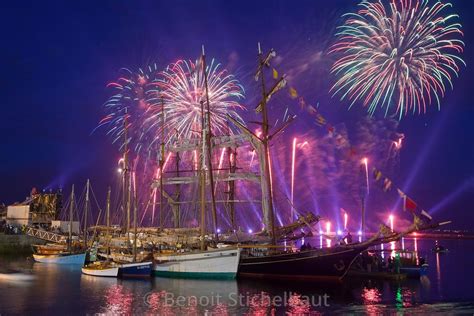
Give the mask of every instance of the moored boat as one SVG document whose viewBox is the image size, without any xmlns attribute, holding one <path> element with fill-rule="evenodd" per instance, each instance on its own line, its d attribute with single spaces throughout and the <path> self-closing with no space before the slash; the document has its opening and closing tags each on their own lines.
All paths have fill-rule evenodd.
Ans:
<svg viewBox="0 0 474 316">
<path fill-rule="evenodd" d="M 361 251 L 365 250 L 368 247 L 364 245 L 354 245 L 354 247 L 340 247 L 317 249 L 295 252 L 289 252 L 271 253 L 255 256 L 250 253 L 242 256 L 239 269 L 239 276 L 255 278 L 283 279 L 298 280 L 338 280 L 344 277 L 350 267 Z"/>
<path fill-rule="evenodd" d="M 153 264 L 151 261 L 147 261 L 149 262 L 140 262 L 121 264 L 119 265 L 118 276 L 121 277 L 127 278 L 131 277 L 132 278 L 147 278 L 151 277 Z"/>
<path fill-rule="evenodd" d="M 240 253 L 240 249 L 231 247 L 233 248 L 227 248 L 211 250 L 167 254 L 157 253 L 154 255 L 155 263 L 153 269 L 154 276 L 186 278 L 207 278 L 232 279 L 236 277 L 239 267 Z"/>
<path fill-rule="evenodd" d="M 95 262 L 88 265 L 85 265 L 82 269 L 82 273 L 86 275 L 96 276 L 101 277 L 118 277 L 119 271 L 119 265 L 116 264 L 112 262 L 105 261 L 103 262 Z"/>
<path fill-rule="evenodd" d="M 34 251 L 33 257 L 36 262 L 44 263 L 63 264 L 71 264 L 84 265 L 86 258 L 86 250 L 79 245 L 73 242 L 72 229 L 72 222 L 74 206 L 74 185 L 72 186 L 69 220 L 69 234 L 66 245 L 62 244 L 58 244 L 56 245 L 52 244 L 43 246 L 39 245 L 33 247 Z"/>
<path fill-rule="evenodd" d="M 86 254 L 87 253 L 84 252 L 80 253 L 69 253 L 47 254 L 46 255 L 40 254 L 33 254 L 33 257 L 36 262 L 44 263 L 65 264 L 83 265 L 85 262 L 86 258 Z"/>
</svg>

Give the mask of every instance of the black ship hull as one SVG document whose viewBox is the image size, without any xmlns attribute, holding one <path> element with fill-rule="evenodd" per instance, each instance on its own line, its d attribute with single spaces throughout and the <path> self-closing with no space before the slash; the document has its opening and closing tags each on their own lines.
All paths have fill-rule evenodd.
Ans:
<svg viewBox="0 0 474 316">
<path fill-rule="evenodd" d="M 276 254 L 259 256 L 242 256 L 239 267 L 239 276 L 244 277 L 301 280 L 339 280 L 343 278 L 357 256 L 368 247 L 360 245 L 352 247 L 339 247 L 309 250 L 293 253 Z"/>
</svg>

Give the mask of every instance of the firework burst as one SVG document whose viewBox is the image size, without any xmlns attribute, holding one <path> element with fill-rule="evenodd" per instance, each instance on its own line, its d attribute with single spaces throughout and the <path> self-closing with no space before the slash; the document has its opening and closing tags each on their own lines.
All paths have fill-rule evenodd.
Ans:
<svg viewBox="0 0 474 316">
<path fill-rule="evenodd" d="M 154 105 L 154 113 L 147 118 L 145 125 L 147 130 L 155 131 L 156 140 L 160 138 L 160 128 L 164 127 L 167 132 L 165 136 L 165 143 L 173 137 L 181 139 L 186 139 L 199 137 L 201 129 L 201 101 L 205 101 L 205 81 L 201 63 L 182 60 L 179 61 L 168 66 L 162 73 L 162 78 L 156 81 L 156 89 L 152 101 Z M 243 122 L 236 110 L 245 108 L 237 101 L 244 97 L 244 89 L 234 77 L 213 60 L 207 67 L 210 109 L 211 113 L 211 127 L 214 135 L 233 134 L 233 130 L 229 128 L 227 116 L 230 115 L 239 121 Z M 165 116 L 163 125 L 163 111 Z"/>
<path fill-rule="evenodd" d="M 464 44 L 459 38 L 463 35 L 460 24 L 452 21 L 457 19 L 458 15 L 445 13 L 452 4 L 425 0 L 391 0 L 387 6 L 380 1 L 364 1 L 360 3 L 361 8 L 357 14 L 347 14 L 348 19 L 337 34 L 338 42 L 331 47 L 330 52 L 340 56 L 333 66 L 331 71 L 339 77 L 331 90 L 334 94 L 341 94 L 341 99 L 351 99 L 351 106 L 358 101 L 362 102 L 372 116 L 378 108 L 384 109 L 386 116 L 396 113 L 400 118 L 410 112 L 425 113 L 427 106 L 435 100 L 440 109 L 440 98 L 444 96 L 447 84 L 452 87 L 452 77 L 458 75 L 459 65 L 465 62 L 456 55 L 463 51 Z"/>
<path fill-rule="evenodd" d="M 100 122 L 98 127 L 105 126 L 108 128 L 107 134 L 111 136 L 113 143 L 119 143 L 122 148 L 124 144 L 125 126 L 127 130 L 127 142 L 136 153 L 139 153 L 143 147 L 147 144 L 148 138 L 142 126 L 144 120 L 148 115 L 150 108 L 149 94 L 153 89 L 153 83 L 156 79 L 158 72 L 156 64 L 134 72 L 125 68 L 121 69 L 121 75 L 117 80 L 108 84 L 107 87 L 112 89 L 113 93 L 109 99 L 104 104 L 106 115 Z"/>
</svg>

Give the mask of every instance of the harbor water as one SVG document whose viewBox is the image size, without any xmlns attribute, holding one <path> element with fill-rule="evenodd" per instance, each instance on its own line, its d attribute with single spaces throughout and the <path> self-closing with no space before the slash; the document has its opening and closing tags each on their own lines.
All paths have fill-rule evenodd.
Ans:
<svg viewBox="0 0 474 316">
<path fill-rule="evenodd" d="M 432 253 L 435 240 L 416 240 L 416 248 L 426 258 L 429 265 L 428 276 L 421 279 L 392 280 L 346 279 L 343 283 L 285 282 L 242 279 L 234 280 L 198 280 L 155 278 L 148 280 L 123 280 L 111 278 L 95 278 L 81 274 L 80 267 L 39 264 L 24 256 L 2 257 L 0 263 L 3 268 L 12 268 L 32 272 L 33 280 L 0 280 L 0 315 L 21 314 L 75 314 L 79 315 L 103 313 L 108 314 L 207 315 L 283 315 L 343 313 L 363 313 L 376 314 L 451 313 L 474 314 L 474 276 L 470 270 L 474 265 L 474 240 L 446 240 L 439 243 L 450 249 L 448 253 Z M 415 244 L 413 239 L 405 239 L 405 248 L 413 249 Z"/>
</svg>

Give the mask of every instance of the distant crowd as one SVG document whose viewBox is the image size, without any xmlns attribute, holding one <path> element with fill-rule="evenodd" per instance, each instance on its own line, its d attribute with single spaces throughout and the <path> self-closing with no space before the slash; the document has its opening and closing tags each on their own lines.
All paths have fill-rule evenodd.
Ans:
<svg viewBox="0 0 474 316">
<path fill-rule="evenodd" d="M 0 221 L 0 233 L 3 233 L 7 235 L 13 235 L 24 234 L 26 231 L 26 226 L 24 225 L 20 227 L 7 224 L 5 220 L 1 220 L 3 221 Z"/>
</svg>

